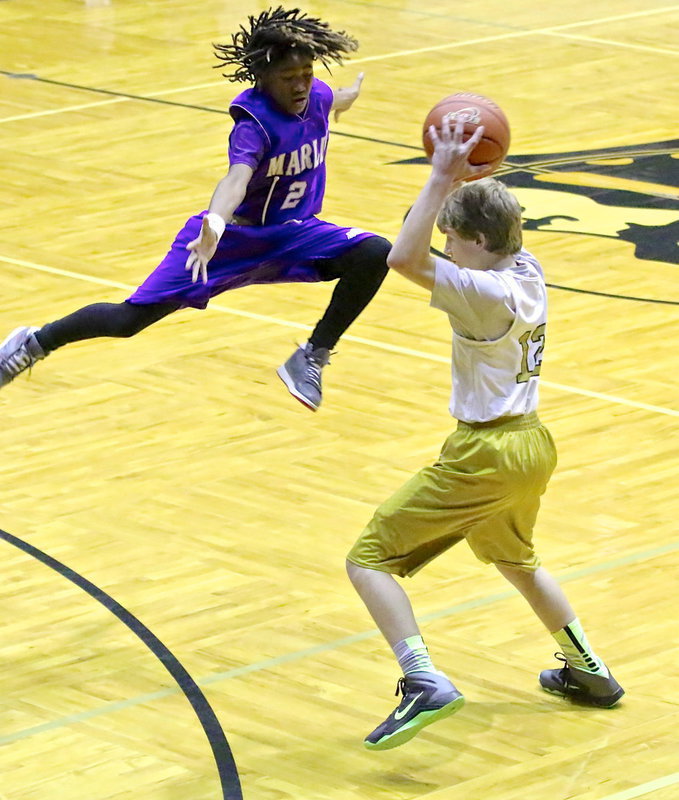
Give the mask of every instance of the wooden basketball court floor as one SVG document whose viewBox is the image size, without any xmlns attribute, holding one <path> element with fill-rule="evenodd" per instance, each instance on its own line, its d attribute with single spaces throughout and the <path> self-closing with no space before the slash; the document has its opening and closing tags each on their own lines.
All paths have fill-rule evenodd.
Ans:
<svg viewBox="0 0 679 800">
<path fill-rule="evenodd" d="M 536 673 L 553 664 L 554 643 L 513 590 L 460 545 L 407 584 L 434 660 L 466 692 L 467 707 L 401 748 L 378 755 L 362 749 L 362 738 L 393 709 L 397 665 L 344 576 L 344 555 L 378 504 L 435 455 L 448 432 L 449 332 L 444 316 L 430 309 L 424 292 L 394 274 L 344 339 L 325 376 L 325 403 L 316 416 L 291 400 L 274 371 L 317 320 L 332 288 L 328 285 L 255 287 L 220 296 L 206 312 L 182 311 L 129 341 L 89 341 L 63 349 L 0 392 L 1 603 L 0 798 L 4 800 L 160 800 L 237 798 L 236 762 L 244 796 L 255 800 L 614 800 L 679 798 L 677 447 L 677 53 L 679 6 L 656 0 L 501 1 L 322 0 L 303 7 L 361 40 L 357 57 L 327 80 L 338 87 L 367 72 L 362 97 L 332 128 L 324 218 L 393 236 L 427 173 L 418 142 L 425 112 L 444 95 L 462 89 L 488 94 L 504 108 L 514 128 L 510 156 L 501 174 L 526 207 L 526 245 L 540 256 L 552 288 L 540 412 L 556 438 L 561 459 L 543 504 L 535 537 L 544 563 L 562 582 L 594 644 L 628 692 L 612 711 L 578 707 L 539 691 Z M 121 301 L 155 266 L 186 217 L 204 207 L 225 166 L 229 100 L 239 90 L 212 70 L 211 48 L 266 2 L 6 0 L 0 3 L 0 267 L 2 274 L 1 337 L 19 324 L 42 324 L 92 301 Z"/>
</svg>

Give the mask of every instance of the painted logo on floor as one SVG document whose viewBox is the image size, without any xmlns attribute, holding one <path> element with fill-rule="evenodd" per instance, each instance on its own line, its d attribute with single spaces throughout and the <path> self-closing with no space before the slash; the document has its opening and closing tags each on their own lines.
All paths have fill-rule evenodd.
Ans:
<svg viewBox="0 0 679 800">
<path fill-rule="evenodd" d="M 524 209 L 524 229 L 558 233 L 569 233 L 622 240 L 633 244 L 636 258 L 679 265 L 679 139 L 649 144 L 575 152 L 528 155 L 510 155 L 495 175 L 515 192 Z M 396 162 L 426 164 L 426 158 L 422 157 Z"/>
</svg>

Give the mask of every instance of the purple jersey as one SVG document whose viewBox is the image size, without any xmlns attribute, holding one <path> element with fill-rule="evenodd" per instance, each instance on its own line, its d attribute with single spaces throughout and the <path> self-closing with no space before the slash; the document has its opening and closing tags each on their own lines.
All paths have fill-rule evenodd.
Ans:
<svg viewBox="0 0 679 800">
<path fill-rule="evenodd" d="M 322 221 L 315 216 L 321 209 L 325 185 L 325 159 L 329 130 L 329 115 L 333 98 L 332 90 L 320 80 L 314 79 L 307 108 L 302 115 L 290 115 L 279 110 L 268 96 L 254 88 L 246 90 L 236 98 L 230 108 L 235 124 L 229 140 L 229 163 L 245 163 L 254 169 L 244 200 L 234 213 L 252 224 L 228 224 L 209 263 L 207 284 L 191 281 L 191 273 L 186 271 L 187 244 L 199 236 L 204 212 L 190 218 L 177 236 L 165 258 L 140 287 L 128 298 L 128 302 L 139 304 L 177 302 L 182 307 L 206 308 L 210 298 L 228 290 L 252 284 L 287 282 L 308 282 L 324 280 L 318 261 L 336 258 L 375 234 Z"/>
<path fill-rule="evenodd" d="M 325 158 L 329 135 L 329 115 L 334 95 L 328 85 L 315 77 L 306 110 L 300 115 L 293 115 L 280 110 L 267 94 L 255 88 L 247 89 L 235 98 L 230 107 L 230 112 L 236 123 L 231 133 L 229 143 L 229 164 L 244 163 L 255 169 L 244 199 L 234 214 L 258 225 L 273 225 L 308 218 L 317 214 L 321 209 L 325 186 Z"/>
</svg>

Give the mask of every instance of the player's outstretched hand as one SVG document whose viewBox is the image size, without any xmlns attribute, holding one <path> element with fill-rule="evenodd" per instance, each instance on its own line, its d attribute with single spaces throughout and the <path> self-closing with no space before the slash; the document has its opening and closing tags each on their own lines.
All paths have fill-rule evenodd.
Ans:
<svg viewBox="0 0 679 800">
<path fill-rule="evenodd" d="M 214 231 L 209 227 L 207 215 L 203 217 L 200 233 L 198 237 L 194 240 L 188 243 L 186 247 L 190 252 L 187 258 L 185 270 L 191 270 L 192 274 L 192 282 L 195 283 L 200 273 L 203 284 L 207 284 L 207 265 L 217 249 L 217 237 Z"/>
<path fill-rule="evenodd" d="M 441 123 L 440 135 L 435 126 L 430 126 L 429 133 L 434 146 L 434 152 L 432 156 L 432 170 L 447 177 L 452 182 L 463 181 L 479 175 L 489 167 L 485 164 L 473 165 L 469 162 L 469 156 L 483 136 L 484 129 L 482 125 L 478 127 L 467 141 L 463 141 L 464 127 L 464 120 L 457 118 L 454 129 L 451 133 L 449 117 L 444 117 Z"/>
<path fill-rule="evenodd" d="M 341 113 L 349 109 L 359 95 L 364 76 L 362 71 L 357 77 L 351 87 L 347 88 L 340 88 L 335 91 L 332 109 L 334 110 L 334 120 L 337 122 Z"/>
</svg>

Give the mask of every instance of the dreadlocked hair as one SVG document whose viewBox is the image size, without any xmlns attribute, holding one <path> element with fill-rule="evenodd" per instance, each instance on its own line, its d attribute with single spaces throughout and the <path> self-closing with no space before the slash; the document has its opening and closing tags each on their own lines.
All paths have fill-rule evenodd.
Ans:
<svg viewBox="0 0 679 800">
<path fill-rule="evenodd" d="M 358 41 L 343 31 L 337 32 L 331 30 L 328 24 L 317 18 L 311 18 L 296 8 L 287 10 L 280 6 L 275 9 L 270 8 L 257 16 L 248 16 L 249 29 L 241 25 L 239 31 L 232 35 L 231 44 L 214 44 L 215 54 L 221 63 L 214 66 L 218 69 L 237 64 L 235 71 L 221 73 L 232 82 L 256 82 L 258 76 L 272 64 L 286 56 L 294 49 L 320 61 L 328 70 L 331 60 L 341 65 L 343 56 L 358 49 Z"/>
</svg>

